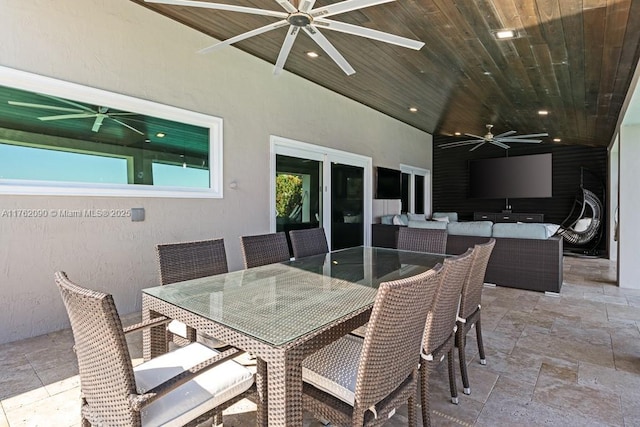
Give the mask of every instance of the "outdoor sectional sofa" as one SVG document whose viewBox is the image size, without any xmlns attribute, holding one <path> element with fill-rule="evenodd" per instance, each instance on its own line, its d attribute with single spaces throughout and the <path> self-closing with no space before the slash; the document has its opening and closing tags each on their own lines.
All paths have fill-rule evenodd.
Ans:
<svg viewBox="0 0 640 427">
<path fill-rule="evenodd" d="M 489 221 L 456 222 L 418 221 L 407 221 L 408 226 L 426 228 L 447 229 L 447 254 L 461 254 L 474 244 L 486 242 L 491 236 L 497 240 L 486 271 L 485 282 L 501 286 L 544 292 L 559 293 L 563 282 L 563 239 L 552 235 L 547 224 L 535 223 L 519 224 L 513 223 L 493 223 Z M 391 224 L 372 224 L 372 245 L 396 248 L 398 228 L 405 225 Z"/>
</svg>

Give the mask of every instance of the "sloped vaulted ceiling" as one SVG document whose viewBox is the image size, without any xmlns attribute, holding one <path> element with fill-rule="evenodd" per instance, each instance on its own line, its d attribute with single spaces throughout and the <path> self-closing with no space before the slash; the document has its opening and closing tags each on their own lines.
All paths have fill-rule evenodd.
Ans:
<svg viewBox="0 0 640 427">
<path fill-rule="evenodd" d="M 424 41 L 425 45 L 419 52 L 351 35 L 326 31 L 325 35 L 352 65 L 357 73 L 347 77 L 305 34 L 298 37 L 286 62 L 285 69 L 434 135 L 452 135 L 456 132 L 483 134 L 486 123 L 493 123 L 495 134 L 514 129 L 521 133 L 549 132 L 546 143 L 555 137 L 562 139 L 562 143 L 606 147 L 610 142 L 640 54 L 640 0 L 399 0 L 334 16 L 333 19 Z M 277 18 L 189 7 L 147 3 L 142 0 L 131 0 L 221 41 L 272 22 Z M 281 28 L 238 42 L 235 47 L 274 64 L 287 30 Z M 276 1 L 260 0 L 218 0 L 236 5 L 282 10 Z M 517 38 L 500 41 L 494 37 L 495 31 L 504 28 L 516 30 Z M 312 60 L 304 54 L 309 51 L 319 51 L 320 57 Z M 328 0 L 317 0 L 316 7 L 336 3 Z M 550 111 L 548 116 L 537 115 L 541 109 Z M 408 107 L 417 107 L 417 112 L 410 112 Z"/>
</svg>

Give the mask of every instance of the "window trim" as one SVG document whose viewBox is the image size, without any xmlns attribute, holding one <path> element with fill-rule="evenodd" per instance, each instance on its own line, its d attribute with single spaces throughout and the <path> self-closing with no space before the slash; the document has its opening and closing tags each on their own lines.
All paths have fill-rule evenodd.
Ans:
<svg viewBox="0 0 640 427">
<path fill-rule="evenodd" d="M 223 198 L 223 119 L 213 116 L 159 103 L 40 75 L 0 66 L 0 85 L 59 97 L 86 103 L 108 105 L 112 108 L 134 112 L 209 129 L 209 163 L 210 187 L 206 189 L 198 189 L 190 187 L 162 187 L 138 184 L 119 185 L 115 184 L 79 183 L 6 179 L 0 179 L 0 194 L 23 195 L 63 195 L 86 196 L 137 197 L 204 198 Z"/>
</svg>

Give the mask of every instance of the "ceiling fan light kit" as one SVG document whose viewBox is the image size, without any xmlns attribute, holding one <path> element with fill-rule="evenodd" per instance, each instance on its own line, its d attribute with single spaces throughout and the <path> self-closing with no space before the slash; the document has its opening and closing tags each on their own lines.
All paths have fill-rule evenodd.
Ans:
<svg viewBox="0 0 640 427">
<path fill-rule="evenodd" d="M 283 69 L 294 42 L 301 29 L 341 68 L 346 75 L 354 74 L 355 70 L 326 37 L 320 32 L 318 28 L 354 35 L 404 47 L 419 50 L 424 46 L 423 42 L 368 28 L 329 19 L 330 16 L 394 1 L 396 0 L 346 0 L 313 9 L 316 0 L 300 0 L 296 6 L 290 0 L 275 0 L 285 11 L 278 11 L 202 1 L 188 0 L 145 0 L 146 2 L 180 6 L 196 7 L 275 17 L 281 20 L 230 38 L 200 50 L 199 53 L 206 53 L 232 44 L 288 25 L 289 29 L 284 40 L 275 64 L 274 74 L 279 74 Z"/>
<path fill-rule="evenodd" d="M 473 151 L 486 144 L 490 144 L 505 149 L 505 150 L 511 147 L 505 143 L 540 143 L 543 141 L 537 138 L 548 136 L 548 133 L 527 134 L 523 135 L 517 135 L 515 130 L 508 131 L 494 136 L 491 131 L 494 126 L 491 124 L 486 124 L 487 132 L 484 136 L 482 136 L 466 133 L 464 135 L 475 139 L 456 141 L 439 145 L 440 149 L 446 149 L 469 145 L 475 145 L 468 151 Z"/>
</svg>

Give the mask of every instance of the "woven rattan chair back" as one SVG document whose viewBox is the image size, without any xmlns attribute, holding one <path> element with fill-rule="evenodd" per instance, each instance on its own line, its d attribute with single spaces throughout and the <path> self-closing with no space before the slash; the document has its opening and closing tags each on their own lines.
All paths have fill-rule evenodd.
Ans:
<svg viewBox="0 0 640 427">
<path fill-rule="evenodd" d="M 447 234 L 446 230 L 434 229 L 411 228 L 407 227 L 399 227 L 398 234 L 397 248 L 401 250 L 405 250 L 421 252 L 436 253 L 442 254 L 446 253 Z"/>
<path fill-rule="evenodd" d="M 329 253 L 326 236 L 324 228 L 311 228 L 313 229 L 291 230 L 289 233 L 291 243 L 294 257 L 299 258 L 315 255 Z"/>
<path fill-rule="evenodd" d="M 164 244 L 158 244 L 156 247 L 159 264 L 160 277 L 160 281 L 162 285 L 214 275 L 220 274 L 228 272 L 228 267 L 224 243 L 223 239 L 208 240 L 176 243 Z"/>
<path fill-rule="evenodd" d="M 278 232 L 269 234 L 246 236 L 241 236 L 241 246 L 245 268 L 250 268 L 275 263 L 286 261 L 290 259 L 289 250 L 285 232 Z"/>
<path fill-rule="evenodd" d="M 477 310 L 481 303 L 481 298 L 485 275 L 490 256 L 495 245 L 496 240 L 492 237 L 487 243 L 475 245 L 473 257 L 467 278 L 463 286 L 459 310 L 459 317 L 465 319 L 472 315 Z"/>
<path fill-rule="evenodd" d="M 416 357 L 419 352 L 427 313 L 442 278 L 443 268 L 439 265 L 426 272 L 406 279 L 382 283 L 379 287 L 365 337 L 356 381 L 355 400 L 361 411 L 374 405 L 390 394 L 418 368 L 418 361 Z"/>
<path fill-rule="evenodd" d="M 443 277 L 440 286 L 436 292 L 432 307 L 427 317 L 423 340 L 423 353 L 427 355 L 432 353 L 444 344 L 452 335 L 456 326 L 456 322 L 460 297 L 463 284 L 467 277 L 473 256 L 473 250 L 470 249 L 462 255 L 445 259 L 443 267 Z"/>
<path fill-rule="evenodd" d="M 70 282 L 64 272 L 56 272 L 55 279 L 68 313 L 75 342 L 75 349 L 78 362 L 83 402 L 82 415 L 93 424 L 116 426 L 140 426 L 140 413 L 132 410 L 129 397 L 136 394 L 134 374 L 126 341 L 113 299 L 111 295 L 82 288 Z"/>
</svg>

